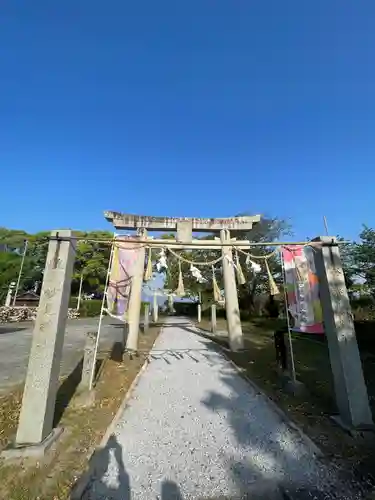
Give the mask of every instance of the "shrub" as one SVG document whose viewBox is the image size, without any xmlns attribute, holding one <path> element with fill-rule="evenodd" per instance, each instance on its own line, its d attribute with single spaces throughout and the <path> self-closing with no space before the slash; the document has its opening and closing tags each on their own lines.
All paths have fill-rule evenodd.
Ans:
<svg viewBox="0 0 375 500">
<path fill-rule="evenodd" d="M 80 317 L 95 317 L 100 316 L 101 309 L 102 305 L 102 299 L 92 299 L 90 300 L 81 300 L 79 314 Z M 71 297 L 70 300 L 69 307 L 75 309 L 77 305 L 77 297 Z M 141 314 L 143 314 L 145 305 L 147 303 L 143 302 L 141 304 Z"/>
</svg>

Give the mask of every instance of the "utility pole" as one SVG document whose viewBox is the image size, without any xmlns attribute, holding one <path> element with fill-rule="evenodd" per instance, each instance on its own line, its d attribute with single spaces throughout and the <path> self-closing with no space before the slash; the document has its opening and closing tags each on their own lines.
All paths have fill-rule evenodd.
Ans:
<svg viewBox="0 0 375 500">
<path fill-rule="evenodd" d="M 28 240 L 25 240 L 24 249 L 20 267 L 20 269 L 14 295 L 13 300 L 13 306 L 15 306 L 17 296 L 20 284 L 20 282 L 22 274 L 25 258 L 28 246 Z"/>
<path fill-rule="evenodd" d="M 79 293 L 77 303 L 76 310 L 79 311 L 80 307 L 81 297 L 82 293 L 83 279 L 83 270 L 80 277 L 80 280 Z"/>
</svg>

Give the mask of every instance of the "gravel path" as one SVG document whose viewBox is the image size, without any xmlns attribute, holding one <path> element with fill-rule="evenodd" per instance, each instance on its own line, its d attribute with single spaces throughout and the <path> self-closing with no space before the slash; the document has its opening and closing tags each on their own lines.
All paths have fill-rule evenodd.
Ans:
<svg viewBox="0 0 375 500">
<path fill-rule="evenodd" d="M 275 500 L 283 498 L 350 499 L 360 498 L 338 479 L 338 472 L 313 456 L 309 448 L 297 432 L 287 426 L 264 397 L 256 392 L 238 373 L 220 352 L 216 351 L 212 343 L 195 334 L 192 326 L 181 318 L 171 318 L 159 337 L 152 354 L 151 362 L 141 377 L 106 446 L 94 456 L 89 487 L 83 496 L 84 500 L 115 499 L 149 500 L 243 498 Z M 288 490 L 290 497 L 281 496 L 277 484 Z"/>
</svg>

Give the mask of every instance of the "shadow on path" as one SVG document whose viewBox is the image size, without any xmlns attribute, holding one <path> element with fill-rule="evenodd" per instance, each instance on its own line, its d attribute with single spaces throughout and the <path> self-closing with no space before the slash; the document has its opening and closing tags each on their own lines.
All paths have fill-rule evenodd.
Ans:
<svg viewBox="0 0 375 500">
<path fill-rule="evenodd" d="M 17 325 L 8 325 L 6 326 L 0 325 L 0 335 L 4 334 L 8 334 L 15 333 L 22 331 L 29 330 L 29 328 L 25 327 L 21 327 Z"/>
<path fill-rule="evenodd" d="M 132 494 L 130 477 L 125 468 L 122 447 L 118 441 L 116 436 L 112 434 L 104 448 L 96 452 L 92 458 L 91 479 L 81 497 L 81 500 L 136 500 L 136 496 Z M 160 494 L 153 497 L 159 500 L 184 500 L 180 490 L 176 483 L 166 479 L 161 482 Z M 76 485 L 72 491 L 71 500 L 78 500 Z"/>
</svg>

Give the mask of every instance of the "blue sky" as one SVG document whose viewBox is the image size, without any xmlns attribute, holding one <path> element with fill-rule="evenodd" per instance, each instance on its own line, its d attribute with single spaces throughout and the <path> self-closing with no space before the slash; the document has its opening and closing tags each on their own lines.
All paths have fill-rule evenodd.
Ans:
<svg viewBox="0 0 375 500">
<path fill-rule="evenodd" d="M 32 231 L 65 227 L 79 229 L 110 228 L 101 215 L 104 209 L 155 215 L 223 217 L 246 211 L 291 218 L 297 239 L 323 232 L 322 215 L 327 216 L 331 233 L 355 237 L 364 223 L 374 227 L 375 133 L 374 1 L 228 0 L 200 0 L 76 1 L 53 2 L 45 0 L 2 2 L 0 18 L 0 52 L 1 68 L 0 91 L 0 164 L 1 168 L 0 225 Z"/>
</svg>

